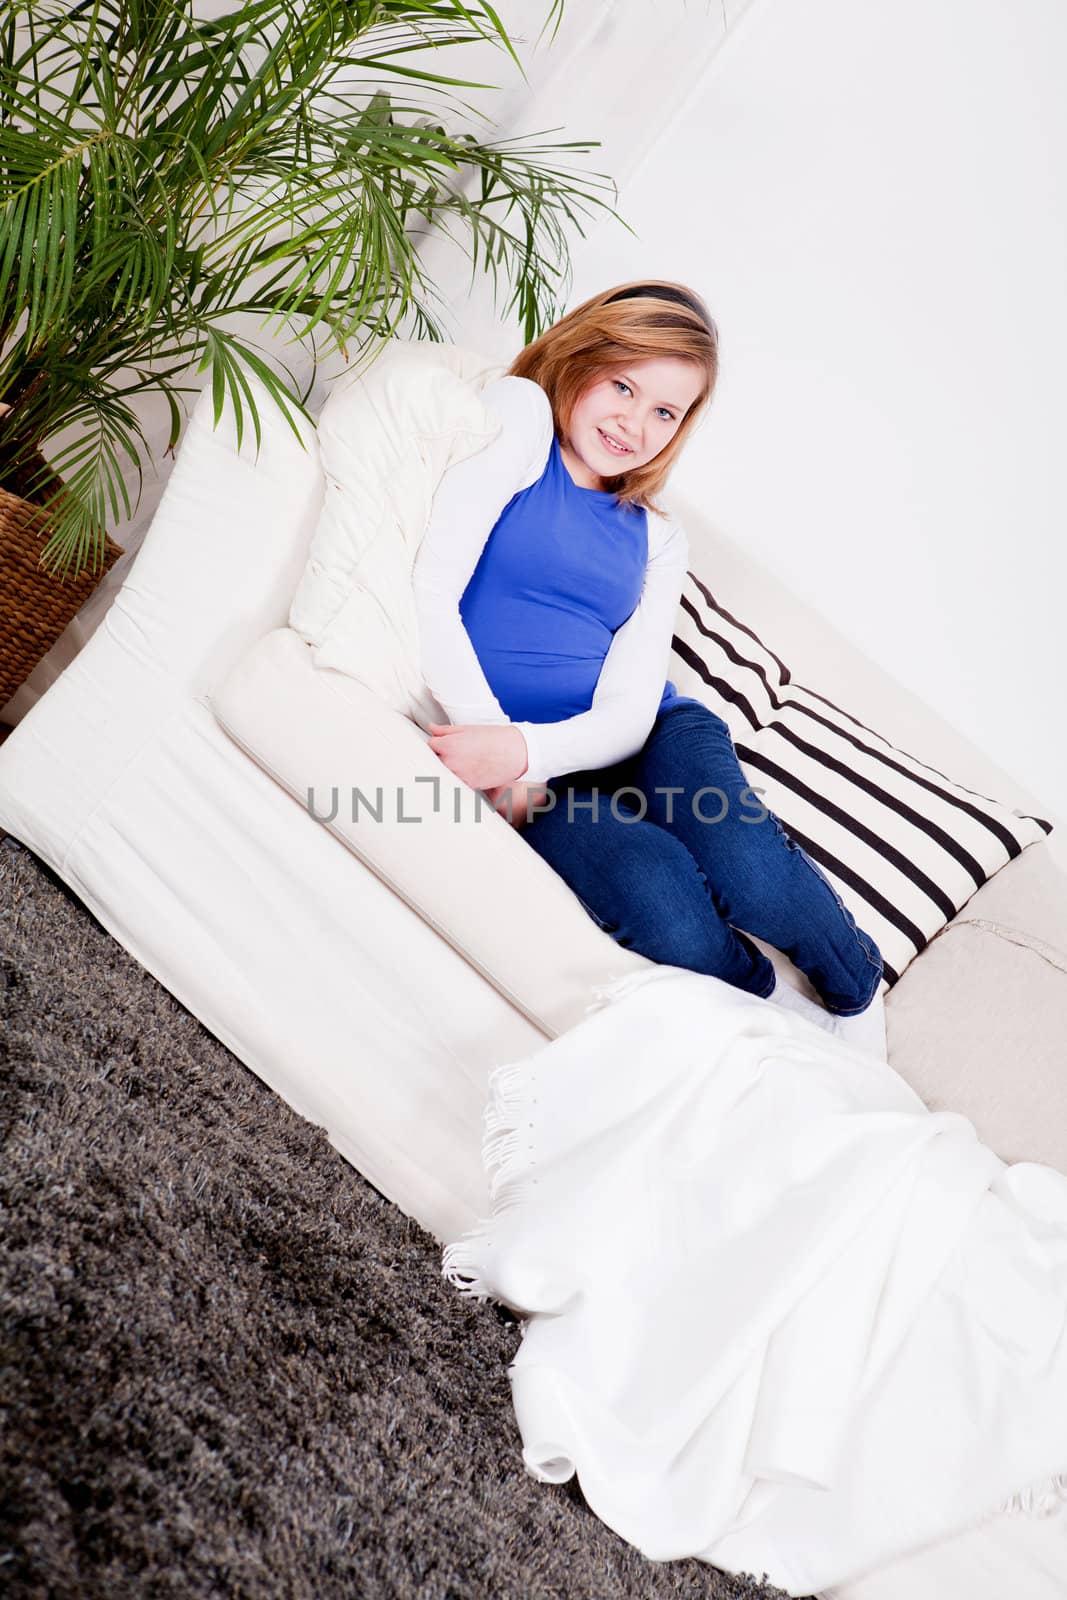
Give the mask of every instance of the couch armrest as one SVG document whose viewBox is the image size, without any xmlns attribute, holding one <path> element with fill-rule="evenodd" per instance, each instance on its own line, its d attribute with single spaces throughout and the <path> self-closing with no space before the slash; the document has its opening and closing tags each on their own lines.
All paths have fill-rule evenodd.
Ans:
<svg viewBox="0 0 1067 1600">
<path fill-rule="evenodd" d="M 551 1039 L 582 1020 L 595 986 L 654 963 L 615 944 L 591 919 L 566 883 L 521 839 L 521 833 L 494 812 L 484 795 L 458 780 L 430 750 L 424 734 L 412 721 L 386 706 L 365 686 L 329 668 L 315 668 L 311 650 L 294 631 L 281 627 L 261 638 L 241 657 L 207 699 L 227 734 L 307 811 L 308 825 L 328 828 Z"/>
</svg>

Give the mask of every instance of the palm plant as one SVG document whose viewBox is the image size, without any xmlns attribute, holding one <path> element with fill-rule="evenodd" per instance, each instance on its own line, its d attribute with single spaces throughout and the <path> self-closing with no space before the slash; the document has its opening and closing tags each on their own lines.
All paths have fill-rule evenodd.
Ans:
<svg viewBox="0 0 1067 1600">
<path fill-rule="evenodd" d="M 247 372 L 255 373 L 293 425 L 309 393 L 249 336 L 250 323 L 307 343 L 313 359 L 385 339 L 412 313 L 418 337 L 445 337 L 423 300 L 417 232 L 457 219 L 473 244 L 473 267 L 505 275 L 527 340 L 557 314 L 553 295 L 568 262 L 566 230 L 585 200 L 600 206 L 593 177 L 550 164 L 557 153 L 591 149 L 595 141 L 521 148 L 446 131 L 440 105 L 445 89 L 492 87 L 428 71 L 429 52 L 481 38 L 516 53 L 494 8 L 452 0 L 248 0 L 211 19 L 196 15 L 191 0 L 8 0 L 0 41 L 0 411 L 0 487 L 48 506 L 51 536 L 42 556 L 76 572 L 103 549 L 108 521 L 133 514 L 124 468 L 137 482 L 151 451 L 138 418 L 137 397 L 156 390 L 170 404 L 170 449 L 179 437 L 190 374 L 210 372 L 217 421 L 229 399 L 240 431 L 247 417 L 258 437 L 260 421 Z M 397 82 L 430 96 L 430 108 L 398 97 Z M 564 0 L 552 0 L 548 20 L 557 32 Z"/>
</svg>

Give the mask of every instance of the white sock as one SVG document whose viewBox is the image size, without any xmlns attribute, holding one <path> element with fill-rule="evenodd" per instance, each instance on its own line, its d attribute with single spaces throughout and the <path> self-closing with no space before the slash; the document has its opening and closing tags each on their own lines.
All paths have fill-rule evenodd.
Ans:
<svg viewBox="0 0 1067 1600">
<path fill-rule="evenodd" d="M 888 1062 L 884 998 L 879 990 L 870 1004 L 863 1012 L 848 1017 L 832 1016 L 832 1032 L 851 1048 L 864 1053 L 872 1054 L 881 1062 Z"/>
<path fill-rule="evenodd" d="M 785 1009 L 793 1011 L 829 1032 L 833 1032 L 835 1019 L 825 1008 L 812 1001 L 778 977 L 774 990 L 766 998 Z"/>
<path fill-rule="evenodd" d="M 806 997 L 779 978 L 774 989 L 767 999 L 806 1018 L 844 1042 L 852 1049 L 875 1055 L 878 1060 L 887 1062 L 887 1054 L 884 1001 L 880 991 L 864 1012 L 846 1017 L 836 1015 Z"/>
</svg>

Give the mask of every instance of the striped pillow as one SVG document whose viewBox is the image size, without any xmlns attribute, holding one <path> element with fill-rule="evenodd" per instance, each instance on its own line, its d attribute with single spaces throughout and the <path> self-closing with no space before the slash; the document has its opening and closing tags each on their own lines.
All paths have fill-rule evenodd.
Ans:
<svg viewBox="0 0 1067 1600">
<path fill-rule="evenodd" d="M 823 696 L 792 681 L 791 672 L 751 629 L 719 605 L 706 585 L 690 571 L 683 587 L 669 675 L 680 693 L 703 701 L 727 722 L 745 776 L 788 832 L 824 871 L 862 929 L 874 939 L 882 954 L 889 988 L 932 937 L 947 924 L 986 881 L 1025 848 L 1053 831 L 1051 822 L 1017 812 L 961 786 L 895 746 Z"/>
</svg>

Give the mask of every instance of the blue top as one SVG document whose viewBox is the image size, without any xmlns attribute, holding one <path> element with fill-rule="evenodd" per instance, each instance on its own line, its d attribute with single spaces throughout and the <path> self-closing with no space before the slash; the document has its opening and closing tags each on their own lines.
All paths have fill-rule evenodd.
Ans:
<svg viewBox="0 0 1067 1600">
<path fill-rule="evenodd" d="M 558 439 L 554 437 L 542 477 L 512 497 L 495 523 L 460 602 L 460 614 L 486 679 L 511 721 L 554 722 L 588 711 L 614 632 L 630 617 L 640 600 L 648 558 L 647 513 L 643 507 L 618 504 L 615 493 L 577 486 L 561 457 Z M 668 680 L 657 713 L 678 696 L 675 686 Z"/>
</svg>

